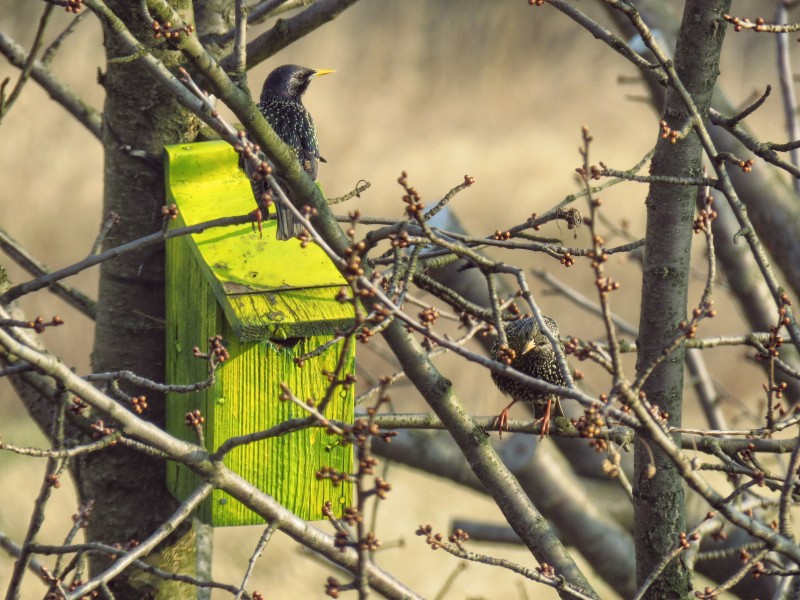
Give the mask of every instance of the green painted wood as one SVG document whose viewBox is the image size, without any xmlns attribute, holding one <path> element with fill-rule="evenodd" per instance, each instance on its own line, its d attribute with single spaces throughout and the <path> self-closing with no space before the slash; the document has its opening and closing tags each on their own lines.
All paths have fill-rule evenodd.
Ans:
<svg viewBox="0 0 800 600">
<path fill-rule="evenodd" d="M 319 248 L 301 249 L 299 243 L 274 241 L 274 224 L 268 225 L 261 239 L 249 226 L 178 238 L 167 241 L 167 357 L 166 378 L 169 383 L 188 384 L 206 379 L 206 363 L 192 355 L 194 345 L 206 351 L 209 337 L 220 333 L 231 357 L 220 367 L 213 387 L 193 394 L 167 394 L 167 430 L 180 438 L 195 441 L 194 430 L 184 425 L 184 414 L 199 408 L 206 420 L 204 429 L 206 447 L 211 451 L 232 437 L 260 431 L 291 418 L 307 416 L 299 407 L 279 400 L 279 382 L 285 382 L 300 398 L 323 397 L 328 382 L 321 371 L 335 369 L 340 348 L 337 344 L 319 356 L 308 359 L 301 369 L 292 360 L 328 342 L 335 331 L 352 323 L 352 307 L 334 301 L 342 281 L 330 261 L 320 266 Z M 335 437 L 316 427 L 236 448 L 226 458 L 224 463 L 304 519 L 321 519 L 323 502 L 330 500 L 339 514 L 351 501 L 351 486 L 333 487 L 329 481 L 318 481 L 314 475 L 323 465 L 344 471 L 352 471 L 352 447 L 337 446 Z M 247 212 L 253 207 L 250 186 L 236 168 L 236 155 L 225 145 L 205 143 L 167 148 L 168 197 L 179 206 L 180 214 L 173 226 Z M 216 490 L 198 510 L 199 518 L 215 526 L 254 524 L 262 521 L 237 501 Z M 170 491 L 181 500 L 199 483 L 198 477 L 177 463 L 169 463 L 167 480 Z M 353 422 L 353 390 L 341 392 L 325 413 L 330 418 Z M 259 273 L 242 290 L 241 275 L 257 268 Z M 347 355 L 347 371 L 354 372 L 354 352 Z M 273 245 L 293 245 L 293 251 L 272 251 Z M 300 282 L 300 287 L 288 287 L 287 281 Z"/>
</svg>

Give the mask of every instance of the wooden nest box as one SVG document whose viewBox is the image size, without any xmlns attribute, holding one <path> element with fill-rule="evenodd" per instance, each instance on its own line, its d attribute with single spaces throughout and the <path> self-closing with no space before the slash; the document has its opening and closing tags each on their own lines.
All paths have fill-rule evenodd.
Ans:
<svg viewBox="0 0 800 600">
<path fill-rule="evenodd" d="M 308 417 L 307 413 L 291 402 L 279 400 L 282 381 L 301 399 L 322 399 L 329 383 L 322 370 L 335 371 L 342 345 L 336 344 L 298 366 L 294 359 L 303 357 L 332 340 L 336 332 L 353 324 L 353 306 L 334 299 L 345 280 L 320 248 L 312 243 L 303 249 L 299 240 L 277 241 L 274 220 L 263 222 L 263 236 L 250 224 L 215 229 L 166 241 L 166 381 L 171 384 L 190 384 L 207 380 L 209 363 L 192 355 L 194 346 L 207 353 L 210 338 L 220 334 L 230 357 L 217 368 L 215 384 L 199 392 L 167 395 L 167 430 L 178 438 L 198 442 L 195 430 L 185 424 L 185 414 L 198 409 L 204 418 L 205 447 L 212 452 L 231 437 L 262 431 L 289 419 Z M 331 501 L 337 514 L 351 503 L 350 485 L 333 486 L 329 480 L 317 480 L 316 473 L 325 465 L 344 472 L 352 472 L 352 446 L 344 446 L 317 426 L 237 447 L 224 458 L 225 464 L 303 519 L 321 519 L 323 503 Z M 255 208 L 250 185 L 237 166 L 237 155 L 226 142 L 209 142 L 166 147 L 166 178 L 167 200 L 178 205 L 179 215 L 171 227 L 195 224 L 221 217 L 247 214 Z M 218 489 L 197 509 L 200 520 L 215 526 L 255 524 L 264 520 Z M 168 487 L 179 500 L 187 497 L 199 482 L 199 477 L 183 466 L 172 462 L 168 463 Z M 347 390 L 339 388 L 325 413 L 329 419 L 353 422 L 353 385 Z M 345 359 L 346 374 L 354 371 L 353 351 Z"/>
</svg>

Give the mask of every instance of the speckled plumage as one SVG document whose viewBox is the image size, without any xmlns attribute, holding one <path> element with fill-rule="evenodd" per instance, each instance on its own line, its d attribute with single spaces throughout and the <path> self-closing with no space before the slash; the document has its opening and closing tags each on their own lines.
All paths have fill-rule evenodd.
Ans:
<svg viewBox="0 0 800 600">
<path fill-rule="evenodd" d="M 527 375 L 555 385 L 564 385 L 565 381 L 556 359 L 554 351 L 546 335 L 540 329 L 534 318 L 524 318 L 509 323 L 506 327 L 506 335 L 509 348 L 514 349 L 515 356 L 509 366 Z M 544 418 L 549 394 L 535 389 L 507 376 L 492 372 L 492 379 L 499 390 L 512 399 L 512 403 L 505 410 L 516 402 L 523 402 L 532 406 L 536 418 Z M 551 396 L 551 416 L 564 416 L 556 396 Z M 553 335 L 559 337 L 558 325 L 554 319 L 544 316 L 544 320 Z M 501 360 L 499 337 L 491 349 L 491 357 L 496 360 Z M 526 352 L 525 349 L 530 342 L 534 343 Z"/>
<path fill-rule="evenodd" d="M 331 71 L 321 71 L 295 65 L 284 65 L 272 71 L 265 80 L 258 105 L 259 110 L 284 143 L 288 145 L 294 150 L 298 160 L 312 179 L 316 181 L 319 161 L 325 161 L 320 157 L 314 121 L 302 102 L 302 96 L 307 89 L 312 78 Z M 279 202 L 275 202 L 278 225 L 277 238 L 283 240 L 289 239 L 301 233 L 303 229 L 290 210 Z M 267 208 L 263 200 L 264 195 L 269 191 L 267 183 L 262 179 L 254 180 L 251 176 L 251 184 L 255 198 L 263 215 L 267 215 Z M 289 191 L 285 185 L 280 185 L 284 191 Z"/>
</svg>

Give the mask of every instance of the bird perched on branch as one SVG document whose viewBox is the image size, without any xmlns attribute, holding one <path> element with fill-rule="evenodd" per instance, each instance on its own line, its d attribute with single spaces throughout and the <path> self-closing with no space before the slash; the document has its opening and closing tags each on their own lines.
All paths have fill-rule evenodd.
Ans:
<svg viewBox="0 0 800 600">
<path fill-rule="evenodd" d="M 562 385 L 566 383 L 556 358 L 555 352 L 549 340 L 534 318 L 523 318 L 509 323 L 505 329 L 508 345 L 501 346 L 499 339 L 493 345 L 490 352 L 493 359 L 506 364 L 522 373 L 554 385 Z M 492 378 L 498 389 L 506 395 L 512 398 L 512 402 L 496 417 L 500 432 L 507 426 L 509 408 L 518 402 L 523 402 L 532 406 L 536 418 L 542 420 L 542 438 L 547 434 L 552 416 L 564 416 L 557 396 L 530 387 L 508 376 L 492 372 Z M 554 319 L 544 316 L 544 322 L 554 337 L 559 338 L 558 325 Z"/>
<path fill-rule="evenodd" d="M 315 127 L 312 117 L 302 102 L 302 97 L 313 78 L 331 73 L 334 71 L 313 69 L 294 65 L 284 65 L 272 71 L 265 80 L 258 105 L 259 110 L 281 140 L 293 149 L 298 160 L 312 179 L 317 180 L 318 165 L 320 161 L 325 162 L 319 153 Z M 247 160 L 240 159 L 240 164 L 248 175 L 260 213 L 258 219 L 268 214 L 268 206 L 272 196 L 268 183 Z M 288 208 L 279 201 L 275 201 L 277 221 L 277 240 L 288 240 L 302 232 L 303 228 Z M 276 177 L 283 190 L 289 191 L 282 180 Z"/>
</svg>

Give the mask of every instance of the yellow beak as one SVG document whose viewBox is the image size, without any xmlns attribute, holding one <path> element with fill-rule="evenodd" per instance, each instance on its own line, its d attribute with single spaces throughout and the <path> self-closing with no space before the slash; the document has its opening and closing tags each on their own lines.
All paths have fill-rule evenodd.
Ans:
<svg viewBox="0 0 800 600">
<path fill-rule="evenodd" d="M 317 77 L 333 73 L 335 73 L 335 70 L 320 69 L 314 71 L 314 76 Z"/>
<path fill-rule="evenodd" d="M 533 340 L 529 340 L 526 344 L 523 349 L 522 355 L 526 354 L 530 351 L 535 349 L 537 346 L 536 342 Z"/>
</svg>

